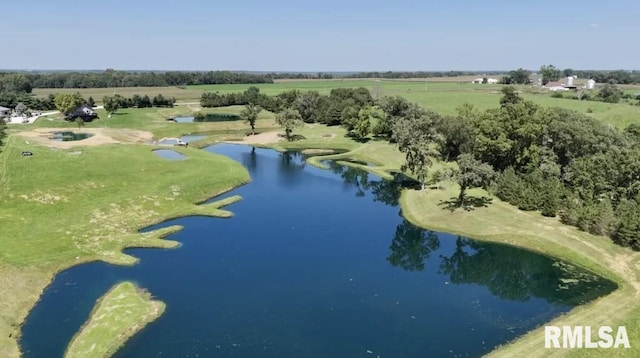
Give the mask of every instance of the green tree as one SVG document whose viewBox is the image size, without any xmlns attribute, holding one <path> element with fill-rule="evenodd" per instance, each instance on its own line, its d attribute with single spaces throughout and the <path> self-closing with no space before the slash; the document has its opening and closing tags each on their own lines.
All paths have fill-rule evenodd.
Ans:
<svg viewBox="0 0 640 358">
<path fill-rule="evenodd" d="M 396 142 L 400 151 L 405 153 L 406 160 L 402 167 L 402 171 L 408 171 L 414 174 L 416 178 L 421 184 L 422 189 L 425 190 L 428 169 L 432 164 L 432 158 L 438 154 L 435 149 L 438 137 L 436 130 L 435 123 L 439 120 L 439 116 L 433 112 L 427 111 L 416 105 L 412 105 L 406 112 L 406 116 L 396 121 L 393 126 L 392 140 Z"/>
<path fill-rule="evenodd" d="M 89 96 L 86 102 L 87 105 L 91 107 L 95 107 L 96 106 L 95 101 L 92 96 Z"/>
<path fill-rule="evenodd" d="M 321 95 L 316 91 L 307 91 L 299 94 L 295 101 L 295 109 L 297 109 L 301 116 L 302 120 L 307 123 L 312 123 L 319 122 L 321 108 L 320 107 L 320 101 Z"/>
<path fill-rule="evenodd" d="M 352 131 L 353 135 L 357 140 L 362 141 L 369 135 L 371 128 L 371 123 L 370 119 L 371 115 L 371 107 L 365 106 L 360 110 Z"/>
<path fill-rule="evenodd" d="M 561 205 L 562 185 L 558 178 L 550 178 L 545 182 L 544 189 L 542 196 L 542 201 L 540 206 L 541 214 L 547 217 L 555 217 Z"/>
<path fill-rule="evenodd" d="M 561 70 L 552 65 L 544 65 L 540 67 L 540 72 L 542 76 L 542 81 L 543 85 L 545 85 L 549 82 L 554 81 L 558 81 L 560 78 L 562 74 Z"/>
<path fill-rule="evenodd" d="M 457 109 L 457 115 L 445 118 L 437 124 L 437 129 L 441 136 L 438 144 L 440 154 L 445 161 L 455 158 L 464 152 L 468 152 L 472 150 L 474 134 L 472 123 L 479 115 L 478 111 L 471 105 L 466 103 Z"/>
<path fill-rule="evenodd" d="M 291 135 L 294 128 L 304 125 L 303 124 L 301 117 L 298 111 L 291 108 L 287 108 L 281 112 L 276 115 L 276 123 L 281 126 L 284 127 L 285 131 L 286 139 L 290 140 L 292 139 Z"/>
<path fill-rule="evenodd" d="M 399 119 L 405 116 L 410 106 L 410 102 L 402 96 L 392 96 L 394 97 L 385 96 L 380 99 L 378 105 L 384 114 L 376 124 L 373 129 L 373 133 L 378 136 L 390 138 L 392 135 L 392 129 L 395 122 Z"/>
<path fill-rule="evenodd" d="M 252 135 L 255 135 L 255 126 L 258 116 L 262 109 L 258 104 L 248 103 L 243 109 L 240 113 L 240 117 L 247 123 L 251 126 Z"/>
<path fill-rule="evenodd" d="M 76 92 L 77 93 L 60 93 L 55 96 L 54 102 L 57 110 L 59 110 L 62 114 L 66 116 L 68 115 L 77 108 L 84 103 L 84 100 L 80 94 Z"/>
<path fill-rule="evenodd" d="M 4 144 L 4 139 L 6 135 L 6 131 L 5 133 L 6 128 L 6 124 L 5 124 L 4 120 L 0 119 L 0 151 L 1 153 L 1 149 Z"/>
<path fill-rule="evenodd" d="M 503 77 L 501 83 L 506 84 L 530 84 L 530 71 L 520 68 L 512 71 L 511 70 L 507 76 Z"/>
<path fill-rule="evenodd" d="M 510 86 L 507 86 L 502 88 L 501 92 L 503 93 L 503 97 L 500 99 L 500 103 L 501 107 L 504 107 L 510 104 L 516 104 L 522 102 L 522 99 L 517 92 L 514 87 Z"/>
<path fill-rule="evenodd" d="M 605 102 L 612 103 L 618 103 L 623 96 L 623 92 L 618 88 L 614 82 L 609 82 L 603 86 L 599 93 L 599 97 Z"/>
<path fill-rule="evenodd" d="M 103 105 L 105 110 L 108 114 L 109 116 L 117 111 L 120 107 L 120 102 L 116 96 L 107 96 L 103 97 Z"/>
<path fill-rule="evenodd" d="M 493 169 L 490 165 L 477 160 L 470 154 L 461 154 L 457 159 L 458 167 L 453 176 L 460 187 L 460 192 L 458 198 L 458 205 L 460 206 L 464 205 L 466 189 L 478 187 L 487 188 L 495 176 Z"/>
<path fill-rule="evenodd" d="M 76 125 L 77 123 L 78 129 L 81 129 L 85 124 L 84 120 L 80 117 L 77 117 L 75 120 Z"/>
</svg>

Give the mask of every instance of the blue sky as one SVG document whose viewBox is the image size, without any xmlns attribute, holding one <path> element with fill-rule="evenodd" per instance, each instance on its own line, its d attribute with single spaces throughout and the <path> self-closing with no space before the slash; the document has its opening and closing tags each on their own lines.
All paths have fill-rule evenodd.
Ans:
<svg viewBox="0 0 640 358">
<path fill-rule="evenodd" d="M 268 1 L 246 0 L 217 1 L 213 0 L 149 1 L 145 0 L 111 1 L 45 0 L 3 1 L 0 28 L 3 49 L 0 58 L 0 68 L 21 69 L 107 69 L 305 71 L 467 70 L 507 70 L 521 67 L 536 69 L 545 64 L 553 64 L 560 68 L 589 69 L 640 69 L 640 47 L 637 43 L 640 26 L 640 0 L 600 1 L 553 0 L 507 1 L 489 0 L 415 1 L 343 0 L 309 1 L 276 0 Z"/>
</svg>

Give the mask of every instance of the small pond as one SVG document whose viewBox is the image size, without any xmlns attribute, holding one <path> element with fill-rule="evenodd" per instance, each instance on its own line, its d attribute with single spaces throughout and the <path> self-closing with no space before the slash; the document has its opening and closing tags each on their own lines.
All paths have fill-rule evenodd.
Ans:
<svg viewBox="0 0 640 358">
<path fill-rule="evenodd" d="M 57 141 L 77 141 L 81 140 L 86 139 L 93 136 L 93 134 L 85 133 L 78 133 L 69 131 L 66 131 L 62 132 L 54 132 L 52 136 L 51 137 L 52 140 Z"/>
<path fill-rule="evenodd" d="M 179 117 L 175 117 L 173 120 L 178 123 L 190 123 L 194 122 L 194 117 L 192 116 L 183 116 Z"/>
<path fill-rule="evenodd" d="M 173 150 L 165 149 L 157 149 L 152 151 L 158 156 L 164 159 L 173 160 L 185 160 L 186 158 L 184 155 Z"/>
<path fill-rule="evenodd" d="M 572 309 L 614 290 L 615 284 L 566 263 L 514 247 L 481 242 L 454 235 L 425 230 L 412 225 L 400 215 L 399 199 L 403 178 L 385 182 L 361 169 L 334 164 L 329 171 L 307 165 L 300 153 L 281 153 L 244 146 L 216 145 L 206 150 L 234 158 L 250 171 L 252 182 L 223 195 L 241 195 L 243 200 L 227 208 L 234 213 L 233 218 L 183 217 L 150 227 L 146 231 L 181 224 L 185 229 L 167 237 L 184 245 L 174 250 L 130 249 L 125 252 L 141 259 L 137 265 L 128 268 L 99 263 L 82 264 L 58 274 L 30 313 L 22 329 L 21 344 L 25 357 L 61 357 L 71 339 L 89 316 L 96 299 L 121 280 L 131 280 L 168 305 L 164 314 L 125 344 L 115 357 L 478 357 Z"/>
</svg>

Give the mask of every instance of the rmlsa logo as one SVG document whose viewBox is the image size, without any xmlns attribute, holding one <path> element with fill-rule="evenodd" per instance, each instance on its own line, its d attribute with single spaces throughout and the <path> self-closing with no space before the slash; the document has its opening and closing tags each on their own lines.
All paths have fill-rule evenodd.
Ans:
<svg viewBox="0 0 640 358">
<path fill-rule="evenodd" d="M 545 348 L 630 348 L 630 344 L 625 326 L 620 326 L 615 330 L 609 326 L 602 326 L 594 329 L 590 326 L 545 326 Z M 597 328 L 597 336 L 592 338 L 592 331 L 595 332 Z"/>
</svg>

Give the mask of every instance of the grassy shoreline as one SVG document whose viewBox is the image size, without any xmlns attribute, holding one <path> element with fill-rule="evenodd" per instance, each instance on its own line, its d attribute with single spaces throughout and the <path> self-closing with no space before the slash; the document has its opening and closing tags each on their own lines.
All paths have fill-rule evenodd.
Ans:
<svg viewBox="0 0 640 358">
<path fill-rule="evenodd" d="M 116 353 L 127 340 L 162 315 L 166 307 L 163 302 L 151 299 L 151 294 L 143 291 L 130 282 L 124 282 L 114 286 L 103 296 L 97 302 L 90 314 L 89 318 L 83 325 L 78 333 L 74 336 L 65 353 L 65 358 L 74 358 L 107 357 Z"/>
</svg>

